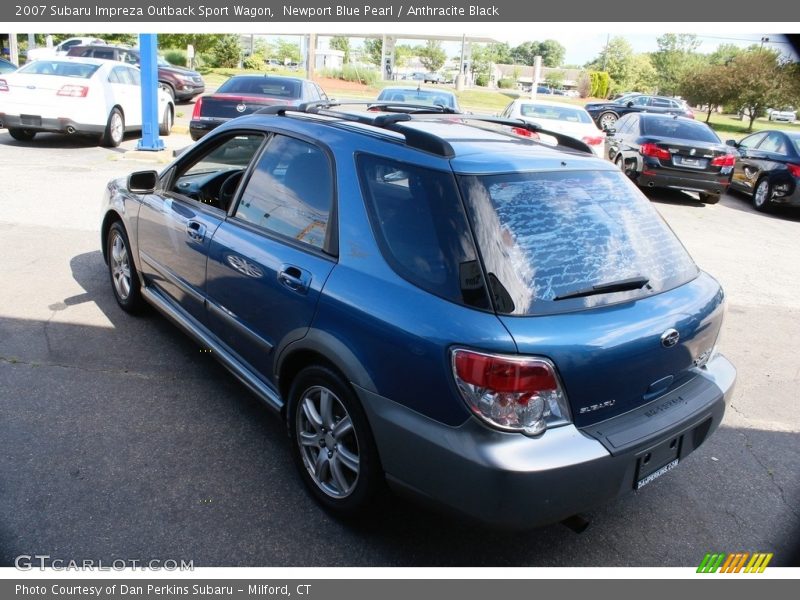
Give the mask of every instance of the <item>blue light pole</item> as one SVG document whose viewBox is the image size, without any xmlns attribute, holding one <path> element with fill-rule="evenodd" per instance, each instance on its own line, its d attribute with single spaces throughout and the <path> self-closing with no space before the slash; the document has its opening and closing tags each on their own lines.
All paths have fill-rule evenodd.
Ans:
<svg viewBox="0 0 800 600">
<path fill-rule="evenodd" d="M 159 137 L 158 92 L 157 69 L 157 34 L 139 34 L 142 106 L 142 136 L 137 146 L 137 150 L 143 150 L 156 151 L 164 149 L 164 143 Z"/>
</svg>

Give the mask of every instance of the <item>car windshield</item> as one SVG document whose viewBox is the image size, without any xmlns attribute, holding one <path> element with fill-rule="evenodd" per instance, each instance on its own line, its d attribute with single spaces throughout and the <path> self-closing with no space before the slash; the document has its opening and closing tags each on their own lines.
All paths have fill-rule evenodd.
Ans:
<svg viewBox="0 0 800 600">
<path fill-rule="evenodd" d="M 562 121 L 580 123 L 592 123 L 592 119 L 585 111 L 567 106 L 557 106 L 525 103 L 520 106 L 520 114 L 524 117 L 532 117 Z"/>
<path fill-rule="evenodd" d="M 233 77 L 221 85 L 218 89 L 218 93 L 252 94 L 280 98 L 288 98 L 295 99 L 300 97 L 301 93 L 301 82 L 297 80 L 272 78 L 268 77 Z"/>
<path fill-rule="evenodd" d="M 597 306 L 640 297 L 674 288 L 694 278 L 698 271 L 689 255 L 649 202 L 622 173 L 611 171 L 574 171 L 542 173 L 519 173 L 479 176 L 459 176 L 459 184 L 466 203 L 498 312 L 514 315 L 547 314 Z M 647 280 L 637 288 L 588 296 L 569 297 L 577 291 L 633 278 Z"/>
<path fill-rule="evenodd" d="M 20 68 L 17 72 L 36 75 L 47 75 L 62 76 L 89 79 L 101 66 L 97 64 L 91 64 L 62 61 L 41 60 L 29 63 Z"/>
<path fill-rule="evenodd" d="M 681 120 L 672 118 L 652 118 L 643 120 L 642 133 L 649 136 L 664 137 L 679 139 L 699 141 L 714 143 L 722 143 L 717 135 L 705 124 L 692 121 Z"/>
<path fill-rule="evenodd" d="M 456 108 L 455 100 L 453 95 L 445 92 L 421 90 L 384 89 L 378 97 L 378 101 L 388 101 L 430 105 L 435 106 L 443 106 L 454 109 Z"/>
</svg>

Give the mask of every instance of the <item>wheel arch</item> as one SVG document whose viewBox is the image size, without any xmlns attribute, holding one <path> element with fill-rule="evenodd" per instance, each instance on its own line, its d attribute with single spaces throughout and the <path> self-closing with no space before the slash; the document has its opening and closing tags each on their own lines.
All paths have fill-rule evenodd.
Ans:
<svg viewBox="0 0 800 600">
<path fill-rule="evenodd" d="M 112 225 L 116 222 L 121 222 L 123 227 L 125 227 L 124 219 L 116 210 L 112 209 L 105 214 L 101 227 L 101 245 L 104 261 L 108 264 L 108 250 L 106 241 Z"/>
</svg>

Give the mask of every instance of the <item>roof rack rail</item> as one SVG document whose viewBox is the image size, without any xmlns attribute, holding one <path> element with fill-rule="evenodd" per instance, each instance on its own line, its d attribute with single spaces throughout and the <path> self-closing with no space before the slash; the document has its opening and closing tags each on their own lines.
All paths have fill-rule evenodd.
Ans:
<svg viewBox="0 0 800 600">
<path fill-rule="evenodd" d="M 411 147 L 447 158 L 455 157 L 455 152 L 451 145 L 445 140 L 436 135 L 414 128 L 405 127 L 402 123 L 413 120 L 411 114 L 405 111 L 393 114 L 350 113 L 330 109 L 343 104 L 363 104 L 355 102 L 348 102 L 316 101 L 293 106 L 289 105 L 276 105 L 263 108 L 252 114 L 270 114 L 280 116 L 285 116 L 289 113 L 305 113 L 338 118 L 343 120 L 371 126 L 396 132 L 404 136 L 407 145 Z M 364 105 L 373 106 L 375 102 L 365 102 Z M 399 103 L 391 103 L 392 107 Z"/>
</svg>

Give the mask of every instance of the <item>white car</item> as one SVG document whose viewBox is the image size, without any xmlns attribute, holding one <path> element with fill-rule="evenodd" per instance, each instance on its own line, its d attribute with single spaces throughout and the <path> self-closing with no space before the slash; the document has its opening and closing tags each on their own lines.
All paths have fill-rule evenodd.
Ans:
<svg viewBox="0 0 800 600">
<path fill-rule="evenodd" d="M 15 140 L 25 141 L 33 139 L 37 132 L 50 132 L 96 136 L 102 145 L 115 147 L 120 144 L 126 132 L 142 129 L 142 108 L 140 74 L 138 67 L 117 62 L 90 58 L 63 57 L 36 61 L 27 64 L 16 71 L 0 76 L 0 120 Z M 159 88 L 157 92 L 158 101 L 159 131 L 160 135 L 168 135 L 174 121 L 174 103 L 169 95 Z"/>
<path fill-rule="evenodd" d="M 606 134 L 597 127 L 594 121 L 585 109 L 573 105 L 547 100 L 519 98 L 511 102 L 501 114 L 503 118 L 520 119 L 557 133 L 564 134 L 582 141 L 588 145 L 598 157 L 604 157 L 604 149 Z"/>
<path fill-rule="evenodd" d="M 782 110 L 778 110 L 772 109 L 768 111 L 768 121 L 782 121 L 792 123 L 796 122 L 797 114 L 796 110 L 790 108 L 786 108 Z"/>
<path fill-rule="evenodd" d="M 31 49 L 27 52 L 26 58 L 27 62 L 40 59 L 66 55 L 71 47 L 81 45 L 91 45 L 106 44 L 104 40 L 92 37 L 71 37 L 55 46 L 49 47 L 39 47 Z"/>
</svg>

